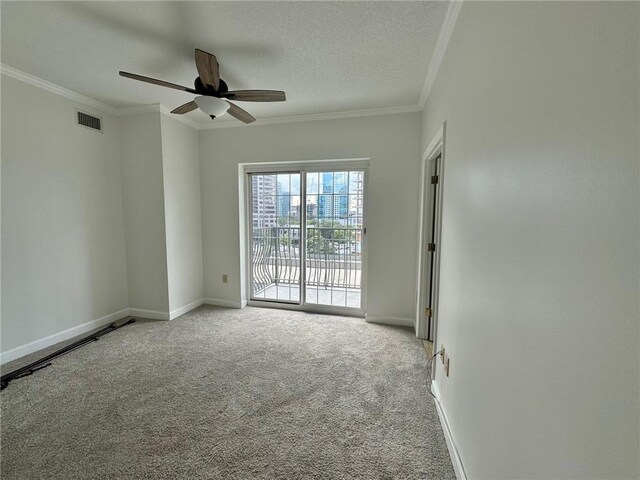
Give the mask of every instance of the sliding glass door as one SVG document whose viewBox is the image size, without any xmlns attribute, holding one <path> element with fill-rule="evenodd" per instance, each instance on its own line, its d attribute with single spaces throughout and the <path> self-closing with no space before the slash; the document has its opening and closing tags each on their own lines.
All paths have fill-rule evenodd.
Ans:
<svg viewBox="0 0 640 480">
<path fill-rule="evenodd" d="M 364 217 L 364 191 L 365 169 L 334 170 L 304 170 L 299 171 L 249 173 L 249 227 L 250 263 L 249 270 L 251 300 L 283 303 L 325 310 L 362 309 L 363 299 Z"/>
</svg>

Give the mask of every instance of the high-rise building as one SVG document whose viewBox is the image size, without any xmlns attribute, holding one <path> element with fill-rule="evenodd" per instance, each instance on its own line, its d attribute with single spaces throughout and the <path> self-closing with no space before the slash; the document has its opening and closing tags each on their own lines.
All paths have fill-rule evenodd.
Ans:
<svg viewBox="0 0 640 480">
<path fill-rule="evenodd" d="M 286 217 L 290 215 L 291 203 L 291 197 L 288 191 L 285 191 L 281 182 L 277 182 L 277 213 L 278 217 Z"/>
<path fill-rule="evenodd" d="M 346 218 L 349 210 L 349 202 L 348 198 L 349 188 L 348 180 L 349 176 L 349 172 L 323 172 L 321 175 L 321 189 L 318 201 L 318 216 L 321 218 Z"/>
<path fill-rule="evenodd" d="M 362 224 L 363 208 L 363 197 L 364 175 L 364 171 L 351 171 L 349 177 L 349 224 L 356 226 Z"/>
<path fill-rule="evenodd" d="M 306 206 L 306 212 L 307 218 L 308 220 L 317 218 L 318 216 L 318 206 L 316 203 L 312 202 L 308 202 Z"/>
<path fill-rule="evenodd" d="M 333 200 L 332 196 L 333 190 L 333 172 L 323 172 L 320 179 L 318 203 L 318 216 L 321 220 L 333 217 Z"/>
<path fill-rule="evenodd" d="M 275 175 L 252 175 L 252 222 L 254 228 L 273 227 L 277 226 L 277 213 L 276 204 L 277 184 Z"/>
</svg>

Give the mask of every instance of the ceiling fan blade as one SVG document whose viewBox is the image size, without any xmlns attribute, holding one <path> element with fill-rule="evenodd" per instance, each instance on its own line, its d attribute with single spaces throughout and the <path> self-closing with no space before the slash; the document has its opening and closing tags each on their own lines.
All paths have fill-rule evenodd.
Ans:
<svg viewBox="0 0 640 480">
<path fill-rule="evenodd" d="M 195 62 L 199 76 L 204 85 L 212 86 L 217 91 L 219 87 L 219 66 L 215 55 L 196 48 L 195 51 Z"/>
<path fill-rule="evenodd" d="M 230 107 L 227 112 L 232 116 L 241 121 L 247 124 L 254 122 L 256 119 L 250 114 L 241 108 L 229 102 Z"/>
<path fill-rule="evenodd" d="M 240 101 L 267 102 L 286 101 L 286 96 L 284 91 L 268 90 L 237 90 L 226 92 L 223 96 L 229 100 Z"/>
<path fill-rule="evenodd" d="M 192 111 L 199 107 L 198 106 L 195 101 L 190 101 L 178 107 L 171 111 L 172 114 L 184 114 Z"/>
<path fill-rule="evenodd" d="M 122 71 L 120 71 L 119 74 L 124 77 L 144 82 L 166 87 L 184 91 L 191 93 L 197 93 L 195 90 L 182 86 L 168 82 L 144 76 Z"/>
</svg>

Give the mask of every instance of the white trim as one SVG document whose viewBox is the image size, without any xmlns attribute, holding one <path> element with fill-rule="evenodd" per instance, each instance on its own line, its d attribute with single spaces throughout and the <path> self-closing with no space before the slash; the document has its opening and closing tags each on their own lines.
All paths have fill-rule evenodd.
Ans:
<svg viewBox="0 0 640 480">
<path fill-rule="evenodd" d="M 440 263 L 442 248 L 441 235 L 445 154 L 444 149 L 446 125 L 444 122 L 423 154 L 421 164 L 422 171 L 421 178 L 420 210 L 418 234 L 418 240 L 416 284 L 416 297 L 417 301 L 416 310 L 415 330 L 417 338 L 428 339 L 428 322 L 422 313 L 427 306 L 427 291 L 431 288 L 430 279 L 427 274 L 427 261 L 428 255 L 424 253 L 426 246 L 429 242 L 428 236 L 432 219 L 432 194 L 434 186 L 429 182 L 433 167 L 432 161 L 439 153 L 440 157 L 439 175 L 440 179 L 437 191 L 435 229 L 435 234 L 437 250 L 434 262 L 434 275 L 433 304 L 431 305 L 433 312 L 432 320 L 434 325 L 434 334 L 433 341 L 437 342 L 436 334 L 438 318 L 439 280 Z"/>
<path fill-rule="evenodd" d="M 203 300 L 204 304 L 217 306 L 230 308 L 241 309 L 245 307 L 247 302 L 240 302 L 223 299 L 205 297 Z"/>
<path fill-rule="evenodd" d="M 435 402 L 446 442 L 452 462 L 455 474 L 458 480 L 467 480 L 467 476 L 458 450 L 444 409 L 440 401 L 440 394 L 439 389 L 435 380 L 432 380 L 431 385 L 431 389 L 436 398 Z"/>
<path fill-rule="evenodd" d="M 434 136 L 429 145 L 425 150 L 422 155 L 422 160 L 425 161 L 434 154 L 437 150 L 439 148 L 443 145 L 444 141 L 444 137 L 446 125 L 445 121 L 440 127 Z"/>
<path fill-rule="evenodd" d="M 31 342 L 4 352 L 0 353 L 0 365 L 22 357 L 29 354 L 91 331 L 102 326 L 125 317 L 131 316 L 157 320 L 168 320 L 176 318 L 196 308 L 204 303 L 212 303 L 206 300 L 220 302 L 215 304 L 219 304 L 226 301 L 214 299 L 199 299 L 184 306 L 174 310 L 169 313 L 135 308 L 126 308 L 113 313 L 85 323 Z M 234 303 L 234 308 L 240 308 L 239 306 L 235 306 L 235 302 L 227 302 Z"/>
<path fill-rule="evenodd" d="M 199 123 L 181 115 L 171 115 L 169 108 L 161 104 L 143 105 L 117 108 L 73 91 L 5 64 L 0 63 L 0 73 L 85 105 L 116 116 L 124 116 L 155 112 L 165 113 L 173 118 L 198 130 L 203 130 L 276 124 L 363 117 L 418 112 L 423 110 L 430 91 L 445 53 L 452 32 L 462 5 L 462 0 L 450 2 L 434 53 L 429 66 L 418 104 L 412 105 L 406 105 L 333 112 L 307 114 L 261 118 L 248 125 L 238 121 L 231 121 L 212 123 Z"/>
<path fill-rule="evenodd" d="M 201 299 L 196 300 L 176 309 L 172 310 L 169 315 L 169 319 L 172 320 L 180 316 L 185 314 L 194 309 L 200 306 L 204 303 L 204 298 L 199 298 Z"/>
<path fill-rule="evenodd" d="M 127 308 L 121 310 L 88 322 L 28 343 L 24 345 L 14 348 L 0 354 L 0 365 L 22 357 L 29 354 L 56 344 L 100 327 L 129 315 L 129 309 Z"/>
<path fill-rule="evenodd" d="M 23 82 L 85 105 L 91 107 L 95 108 L 113 115 L 118 115 L 117 109 L 89 97 L 77 93 L 40 78 L 6 65 L 0 63 L 0 73 Z"/>
<path fill-rule="evenodd" d="M 310 172 L 318 172 L 331 169 L 338 171 L 344 171 L 357 169 L 361 169 L 365 170 L 369 168 L 369 158 L 348 158 L 346 159 L 305 160 L 299 161 L 266 162 L 242 163 L 238 165 L 243 169 L 239 172 L 243 177 L 251 173 L 291 172 L 292 173 L 303 170 Z"/>
<path fill-rule="evenodd" d="M 245 168 L 243 164 L 239 162 L 238 167 L 238 218 L 239 216 L 238 231 L 239 235 L 238 264 L 240 268 L 240 294 L 243 309 L 247 305 L 251 290 L 251 283 L 249 270 L 246 263 L 250 257 L 250 246 L 247 240 L 251 230 L 247 229 L 251 212 L 249 208 L 249 194 L 250 190 L 248 176 L 245 172 Z"/>
<path fill-rule="evenodd" d="M 241 254 L 240 263 L 243 267 L 241 273 L 241 280 L 244 284 L 245 291 L 242 295 L 247 297 L 248 305 L 269 308 L 277 308 L 315 313 L 359 317 L 366 317 L 366 312 L 368 285 L 368 236 L 366 232 L 368 224 L 369 158 L 353 158 L 351 159 L 335 159 L 241 163 L 238 165 L 239 179 L 239 216 L 241 237 L 241 245 L 244 240 L 244 248 L 240 249 Z M 301 173 L 301 199 L 304 203 L 306 196 L 306 177 L 307 173 L 330 171 L 349 171 L 362 169 L 364 186 L 363 193 L 363 228 L 362 251 L 361 294 L 361 304 L 360 308 L 305 303 L 305 283 L 300 284 L 301 295 L 298 302 L 287 302 L 275 300 L 265 300 L 258 298 L 252 298 L 252 283 L 250 263 L 251 255 L 250 246 L 252 242 L 252 223 L 250 174 L 270 174 L 276 172 Z M 301 278 L 305 278 L 304 251 L 301 260 Z M 306 209 L 301 210 L 301 225 L 306 223 Z M 304 244 L 304 229 L 301 229 L 301 240 Z"/>
<path fill-rule="evenodd" d="M 418 105 L 420 110 L 424 108 L 430 92 L 445 54 L 451 36 L 463 3 L 462 0 L 450 2 L 438 39 L 434 52 L 429 65 L 421 93 Z"/>
<path fill-rule="evenodd" d="M 378 316 L 366 314 L 365 321 L 369 323 L 382 324 L 386 325 L 401 326 L 414 327 L 414 319 L 401 317 L 383 316 Z"/>
<path fill-rule="evenodd" d="M 333 112 L 307 114 L 261 118 L 248 125 L 238 121 L 215 122 L 199 123 L 180 115 L 171 115 L 169 107 L 159 104 L 145 105 L 117 108 L 63 87 L 5 64 L 0 63 L 0 73 L 80 103 L 117 116 L 124 116 L 155 112 L 165 113 L 197 130 L 254 126 L 312 121 L 327 120 L 418 112 L 423 110 L 444 56 L 464 0 L 452 0 L 449 5 L 435 49 L 429 65 L 418 103 L 414 105 L 406 105 Z"/>
<path fill-rule="evenodd" d="M 147 319 L 162 320 L 170 320 L 168 312 L 155 311 L 135 308 L 129 308 L 129 315 L 133 316 L 140 317 Z"/>
<path fill-rule="evenodd" d="M 408 113 L 421 111 L 423 109 L 418 105 L 406 105 L 404 106 L 398 106 L 347 111 L 296 115 L 277 117 L 270 117 L 258 119 L 254 122 L 250 124 L 245 124 L 239 121 L 230 121 L 215 123 L 205 123 L 199 124 L 199 130 L 203 130 L 247 126 L 256 126 L 287 123 L 294 123 L 306 121 L 311 121 L 328 120 L 382 115 Z"/>
<path fill-rule="evenodd" d="M 149 113 L 159 113 L 167 115 L 169 117 L 187 125 L 199 131 L 199 124 L 188 118 L 181 115 L 174 115 L 168 108 L 161 104 L 155 104 L 143 105 L 131 107 L 125 107 L 117 109 L 117 116 L 126 116 L 139 115 Z"/>
<path fill-rule="evenodd" d="M 180 115 L 172 115 L 169 108 L 161 104 L 155 104 L 116 108 L 65 88 L 48 81 L 6 65 L 0 63 L 0 73 L 69 99 L 117 116 L 125 116 L 156 112 L 164 113 L 179 121 L 188 125 L 197 130 L 206 130 L 211 129 L 289 123 L 295 123 L 303 121 L 312 121 L 394 114 L 417 112 L 423 110 L 421 105 L 410 105 L 375 108 L 346 111 L 308 114 L 262 118 L 249 125 L 243 123 L 239 121 L 232 121 L 213 123 L 199 123 Z"/>
</svg>

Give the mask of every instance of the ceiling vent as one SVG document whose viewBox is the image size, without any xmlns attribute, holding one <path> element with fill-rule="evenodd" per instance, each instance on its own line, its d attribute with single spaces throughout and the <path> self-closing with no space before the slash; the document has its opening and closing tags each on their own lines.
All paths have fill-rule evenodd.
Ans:
<svg viewBox="0 0 640 480">
<path fill-rule="evenodd" d="M 77 124 L 94 130 L 102 132 L 102 119 L 81 111 L 76 110 L 76 118 Z"/>
</svg>

